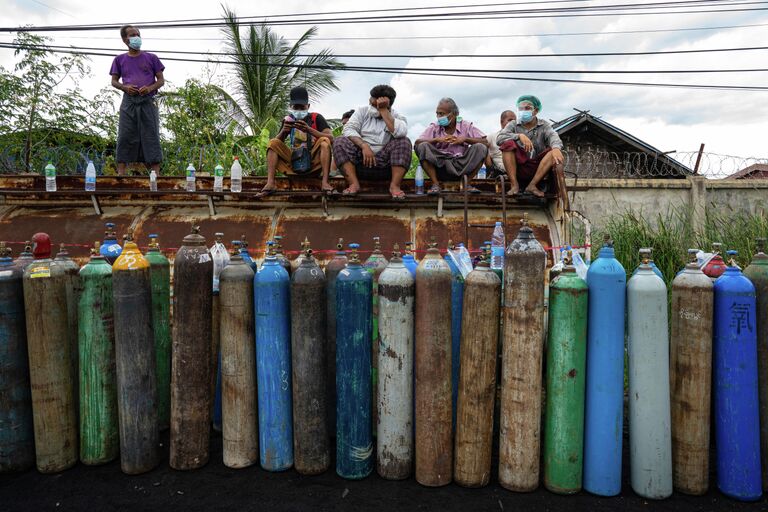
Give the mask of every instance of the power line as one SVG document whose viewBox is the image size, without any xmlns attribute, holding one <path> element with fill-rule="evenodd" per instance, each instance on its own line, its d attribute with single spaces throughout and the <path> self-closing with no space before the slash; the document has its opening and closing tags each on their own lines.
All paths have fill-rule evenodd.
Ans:
<svg viewBox="0 0 768 512">
<path fill-rule="evenodd" d="M 631 12 L 650 9 L 681 9 L 687 4 L 698 4 L 722 1 L 720 0 L 687 0 L 675 2 L 665 2 L 641 5 L 633 4 L 617 4 L 605 6 L 591 6 L 567 8 L 527 9 L 520 10 L 468 12 L 345 18 L 323 18 L 292 20 L 269 20 L 270 25 L 303 25 L 312 24 L 316 25 L 360 23 L 380 23 L 430 21 L 450 21 L 549 18 L 606 16 L 625 16 L 648 15 L 720 13 L 768 10 L 767 7 L 734 9 L 730 6 L 767 4 L 761 1 L 720 3 L 712 7 L 725 7 L 726 9 L 671 10 L 658 12 Z M 72 25 L 0 28 L 0 32 L 11 32 L 84 31 L 118 29 L 122 24 L 101 24 L 99 25 Z M 227 26 L 227 21 L 197 22 L 190 22 L 183 20 L 177 20 L 169 23 L 146 22 L 142 25 L 146 28 L 188 28 L 221 27 Z M 241 18 L 237 18 L 236 24 L 246 24 Z M 618 12 L 619 8 L 630 12 Z M 596 10 L 613 12 L 589 12 Z M 576 10 L 587 11 L 579 14 Z"/>
<path fill-rule="evenodd" d="M 462 78 L 472 78 L 561 83 L 627 86 L 650 87 L 685 89 L 726 90 L 737 91 L 768 91 L 768 87 L 758 86 L 722 85 L 706 84 L 688 84 L 641 82 L 625 82 L 601 80 L 587 80 L 556 78 L 543 78 L 512 76 L 484 75 L 477 75 L 466 73 L 461 70 L 421 68 L 384 68 L 365 66 L 358 67 L 346 66 L 342 67 L 318 65 L 290 65 L 275 63 L 265 63 L 260 66 L 271 67 L 292 68 L 325 69 L 335 71 L 349 71 L 386 74 L 397 74 Z M 237 65 L 237 62 L 192 59 L 168 57 L 167 61 L 190 62 L 212 64 Z M 110 53 L 85 52 L 62 50 L 50 50 L 54 53 L 78 54 L 98 56 L 115 57 Z M 471 72 L 495 73 L 500 70 L 465 70 Z M 0 43 L 0 48 L 16 48 L 12 45 Z"/>
<path fill-rule="evenodd" d="M 742 47 L 703 49 L 641 51 L 633 52 L 606 52 L 530 54 L 334 54 L 333 56 L 339 58 L 433 58 L 533 58 L 589 57 L 669 55 L 755 51 L 768 50 L 768 46 L 757 46 L 755 47 Z M 39 50 L 54 49 L 64 49 L 98 51 L 118 53 L 124 52 L 125 48 L 111 48 L 76 46 L 50 45 L 41 45 L 21 43 L 0 43 L 1 44 L 13 44 L 15 48 L 26 48 Z M 176 50 L 153 50 L 152 53 L 163 54 L 201 55 L 218 56 L 230 56 L 233 54 L 226 52 L 207 52 Z M 248 57 L 254 56 L 261 57 L 281 57 L 283 54 L 266 53 L 262 54 L 241 53 L 237 54 Z M 319 56 L 315 53 L 309 54 L 294 54 L 295 57 L 309 58 Z"/>
</svg>

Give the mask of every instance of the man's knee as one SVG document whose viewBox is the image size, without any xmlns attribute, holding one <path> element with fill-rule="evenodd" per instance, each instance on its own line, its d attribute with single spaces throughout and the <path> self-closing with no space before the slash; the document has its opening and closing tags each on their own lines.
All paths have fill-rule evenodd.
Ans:
<svg viewBox="0 0 768 512">
<path fill-rule="evenodd" d="M 284 144 L 282 140 L 275 138 L 269 140 L 267 147 L 267 151 L 271 150 L 276 152 L 278 151 L 278 147 Z"/>
<path fill-rule="evenodd" d="M 470 145 L 468 149 L 469 153 L 476 153 L 483 158 L 487 157 L 488 151 L 488 147 L 484 144 L 479 143 L 475 143 Z"/>
<path fill-rule="evenodd" d="M 419 160 L 424 160 L 427 152 L 428 146 L 431 146 L 431 143 L 427 142 L 423 142 L 414 147 L 414 150 Z"/>
<path fill-rule="evenodd" d="M 390 152 L 390 164 L 393 166 L 405 167 L 406 168 L 410 167 L 412 151 L 412 142 L 406 137 L 399 137 L 401 138 L 392 139 L 389 144 L 391 145 Z"/>
</svg>

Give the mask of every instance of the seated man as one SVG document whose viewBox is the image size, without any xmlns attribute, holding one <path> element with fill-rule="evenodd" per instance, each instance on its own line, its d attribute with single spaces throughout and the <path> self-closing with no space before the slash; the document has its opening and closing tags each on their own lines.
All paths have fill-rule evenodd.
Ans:
<svg viewBox="0 0 768 512">
<path fill-rule="evenodd" d="M 341 123 L 342 127 L 347 124 L 347 123 L 356 110 L 352 109 L 343 113 L 341 117 Z M 335 177 L 342 176 L 338 169 L 335 159 L 332 159 L 331 170 L 331 174 L 330 172 L 331 177 Z"/>
<path fill-rule="evenodd" d="M 307 90 L 303 87 L 294 87 L 290 92 L 290 107 L 289 114 L 283 120 L 281 128 L 277 136 L 269 141 L 267 149 L 267 181 L 258 196 L 262 197 L 271 194 L 276 188 L 274 181 L 276 170 L 286 175 L 315 176 L 322 172 L 322 189 L 325 193 L 334 191 L 328 182 L 331 162 L 331 146 L 333 139 L 331 129 L 323 116 L 309 111 L 310 106 Z"/>
<path fill-rule="evenodd" d="M 518 98 L 517 103 L 518 110 L 516 122 L 508 124 L 499 134 L 496 141 L 501 150 L 504 167 L 511 184 L 508 195 L 519 194 L 521 184 L 525 185 L 525 191 L 539 197 L 544 197 L 544 193 L 536 186 L 545 177 L 554 166 L 563 163 L 562 142 L 557 133 L 548 122 L 537 117 L 541 109 L 541 102 L 536 96 L 525 95 Z"/>
<path fill-rule="evenodd" d="M 502 152 L 496 143 L 497 136 L 502 131 L 499 130 L 487 136 L 487 140 L 489 149 L 486 159 L 487 177 L 494 178 L 501 175 L 506 174 L 503 163 Z M 501 113 L 500 119 L 501 129 L 506 127 L 510 122 L 514 123 L 516 120 L 516 114 L 511 110 L 506 110 Z"/>
<path fill-rule="evenodd" d="M 353 195 L 359 192 L 360 187 L 357 175 L 356 165 L 362 163 L 363 168 L 387 169 L 391 167 L 391 174 L 389 191 L 393 198 L 400 199 L 406 197 L 400 186 L 403 177 L 410 166 L 412 150 L 411 142 L 407 137 L 407 122 L 405 117 L 391 109 L 397 93 L 389 85 L 377 85 L 370 90 L 369 105 L 357 108 L 345 126 L 341 136 L 334 139 L 333 152 L 336 163 L 345 175 L 348 187 L 342 192 L 346 195 Z"/>
<path fill-rule="evenodd" d="M 439 194 L 441 190 L 439 180 L 457 180 L 466 174 L 471 180 L 484 163 L 487 153 L 486 136 L 470 122 L 464 120 L 456 121 L 460 110 L 452 98 L 441 98 L 436 109 L 437 122 L 430 124 L 414 143 L 416 153 L 423 168 L 433 183 L 427 193 L 431 195 Z M 475 193 L 480 191 L 473 186 L 469 186 L 468 191 Z"/>
</svg>

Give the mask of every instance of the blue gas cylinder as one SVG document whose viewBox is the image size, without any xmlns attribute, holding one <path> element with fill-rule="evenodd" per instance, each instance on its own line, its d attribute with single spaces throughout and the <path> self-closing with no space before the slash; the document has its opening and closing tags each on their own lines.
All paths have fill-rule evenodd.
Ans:
<svg viewBox="0 0 768 512">
<path fill-rule="evenodd" d="M 258 266 L 257 262 L 253 260 L 248 251 L 248 243 L 244 234 L 241 236 L 239 253 L 245 263 L 246 262 L 251 267 L 254 272 L 258 271 Z"/>
<path fill-rule="evenodd" d="M 100 249 L 100 253 L 111 266 L 122 252 L 122 248 L 119 244 L 116 237 L 115 224 L 113 223 L 106 223 L 105 226 L 106 227 L 105 236 Z"/>
<path fill-rule="evenodd" d="M 256 350 L 260 464 L 267 471 L 280 471 L 290 468 L 293 464 L 293 448 L 291 366 L 290 281 L 287 270 L 279 263 L 274 247 L 270 241 L 267 257 L 254 277 L 254 303 Z"/>
<path fill-rule="evenodd" d="M 732 259 L 724 273 L 715 281 L 714 292 L 713 394 L 714 398 L 715 437 L 717 468 L 717 484 L 722 493 L 737 500 L 752 501 L 759 499 L 762 493 L 761 477 L 757 353 L 756 301 L 755 288 L 751 281 L 742 274 Z M 736 251 L 728 251 L 733 256 Z"/>
<path fill-rule="evenodd" d="M 606 236 L 604 245 L 590 266 L 587 275 L 589 292 L 585 419 L 583 488 L 589 492 L 603 496 L 613 496 L 619 494 L 621 490 L 622 439 L 623 433 L 624 363 L 624 333 L 626 282 L 626 271 L 616 258 L 610 237 Z"/>
<path fill-rule="evenodd" d="M 414 278 L 415 280 L 416 271 L 417 266 L 418 268 L 418 263 L 415 259 L 412 251 L 413 249 L 413 244 L 410 242 L 406 242 L 406 251 L 402 258 L 404 266 L 409 270 Z"/>
<path fill-rule="evenodd" d="M 372 298 L 372 275 L 361 265 L 357 252 L 358 244 L 350 244 L 349 261 L 345 269 L 339 272 L 336 282 L 336 332 L 337 450 L 336 471 L 339 476 L 349 479 L 359 479 L 368 476 L 373 469 L 374 457 L 371 416 L 372 407 L 371 372 Z"/>
<path fill-rule="evenodd" d="M 452 316 L 451 333 L 452 342 L 451 349 L 452 400 L 453 422 L 454 429 L 456 422 L 458 391 L 460 368 L 460 347 L 462 323 L 463 298 L 464 282 L 463 276 L 451 257 L 446 254 L 444 258 L 450 268 L 452 274 L 451 289 L 451 312 Z M 449 250 L 454 250 L 453 246 L 449 244 Z"/>
</svg>

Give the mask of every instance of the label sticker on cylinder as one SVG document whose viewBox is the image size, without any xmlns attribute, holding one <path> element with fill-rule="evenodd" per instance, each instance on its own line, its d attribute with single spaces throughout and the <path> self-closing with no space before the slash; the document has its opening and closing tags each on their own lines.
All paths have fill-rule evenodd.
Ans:
<svg viewBox="0 0 768 512">
<path fill-rule="evenodd" d="M 11 270 L 8 270 L 0 272 L 0 277 L 7 277 L 11 275 L 12 273 L 12 271 Z"/>
<path fill-rule="evenodd" d="M 30 278 L 50 278 L 50 267 L 46 266 L 41 266 L 39 267 L 34 267 L 30 268 Z"/>
<path fill-rule="evenodd" d="M 442 261 L 438 259 L 430 259 L 425 261 L 424 262 L 424 268 L 427 269 L 437 269 L 441 268 L 441 265 Z"/>
<path fill-rule="evenodd" d="M 204 253 L 199 256 L 199 262 L 200 264 L 205 263 L 212 260 L 209 253 Z"/>
</svg>

